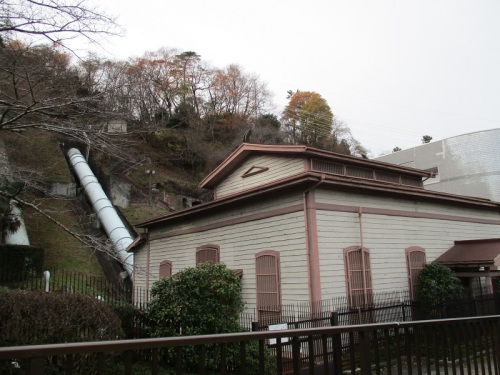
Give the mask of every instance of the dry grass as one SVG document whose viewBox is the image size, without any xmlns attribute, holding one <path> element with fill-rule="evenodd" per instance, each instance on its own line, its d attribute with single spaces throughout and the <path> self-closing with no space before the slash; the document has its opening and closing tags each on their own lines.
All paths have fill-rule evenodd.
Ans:
<svg viewBox="0 0 500 375">
<path fill-rule="evenodd" d="M 86 247 L 67 232 L 51 221 L 40 214 L 31 209 L 27 208 L 25 211 L 25 219 L 27 226 L 30 243 L 41 246 L 45 249 L 45 255 L 44 268 L 49 269 L 57 269 L 82 272 L 90 276 L 104 276 L 103 272 L 96 254 L 93 250 Z M 73 205 L 71 201 L 53 199 L 45 201 L 42 207 L 47 211 L 49 211 L 54 218 L 68 226 L 73 230 L 78 231 L 82 230 L 77 226 L 78 218 L 72 209 Z"/>
<path fill-rule="evenodd" d="M 34 129 L 28 129 L 23 132 L 1 132 L 0 135 L 5 145 L 9 161 L 12 165 L 21 166 L 24 168 L 43 173 L 43 178 L 45 182 L 71 182 L 72 177 L 67 165 L 65 158 L 59 146 L 58 140 L 52 135 L 46 131 Z"/>
<path fill-rule="evenodd" d="M 168 213 L 165 207 L 158 205 L 148 205 L 149 180 L 146 170 L 154 169 L 156 173 L 152 177 L 151 184 L 158 194 L 168 193 L 179 194 L 200 198 L 204 195 L 197 186 L 202 177 L 202 173 L 195 173 L 188 171 L 169 157 L 168 153 L 153 147 L 136 136 L 129 136 L 134 145 L 130 152 L 136 155 L 136 159 L 145 161 L 137 165 L 126 175 L 134 184 L 137 191 L 136 195 L 143 203 L 134 203 L 128 208 L 120 209 L 131 225 Z M 0 139 L 4 142 L 10 164 L 39 172 L 45 183 L 58 182 L 73 182 L 72 174 L 61 149 L 57 137 L 49 132 L 35 129 L 28 129 L 23 132 L 0 132 Z M 102 276 L 102 271 L 96 255 L 68 233 L 33 210 L 26 208 L 26 220 L 30 242 L 45 248 L 45 268 L 53 268 L 79 271 L 95 276 Z M 58 220 L 79 231 L 77 225 L 79 218 L 72 208 L 72 202 L 59 199 L 51 199 L 44 202 L 42 207 L 48 209 Z M 107 170 L 106 163 L 110 162 L 107 157 L 103 157 L 103 170 Z"/>
<path fill-rule="evenodd" d="M 32 209 L 26 207 L 24 211 L 29 240 L 31 244 L 40 246 L 45 249 L 45 255 L 44 268 L 83 272 L 93 276 L 104 276 L 96 255 L 92 250 L 87 248 L 80 242 L 60 227 Z M 10 164 L 16 166 L 38 172 L 36 177 L 41 179 L 42 183 L 60 182 L 65 183 L 72 182 L 72 176 L 62 151 L 59 146 L 58 140 L 51 134 L 45 131 L 34 129 L 28 129 L 23 132 L 0 132 L 0 136 L 4 144 Z M 74 210 L 72 201 L 63 199 L 41 199 L 36 202 L 40 204 L 39 208 L 43 209 L 56 219 L 76 231 L 82 231 L 78 226 L 78 217 Z M 36 197 L 22 197 L 29 201 Z"/>
<path fill-rule="evenodd" d="M 142 204 L 132 204 L 127 208 L 121 208 L 120 210 L 125 216 L 129 222 L 133 225 L 146 220 L 164 215 L 168 213 L 165 207 L 158 205 L 151 205 L 140 203 Z"/>
</svg>

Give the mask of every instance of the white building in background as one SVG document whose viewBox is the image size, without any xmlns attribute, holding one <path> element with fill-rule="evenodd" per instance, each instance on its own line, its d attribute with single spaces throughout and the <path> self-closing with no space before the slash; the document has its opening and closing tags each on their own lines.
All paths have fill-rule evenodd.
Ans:
<svg viewBox="0 0 500 375">
<path fill-rule="evenodd" d="M 419 169 L 436 172 L 436 177 L 424 181 L 425 189 L 454 194 L 486 198 L 500 203 L 500 128 L 465 134 L 422 145 L 383 156 L 375 159 L 376 160 Z"/>
</svg>

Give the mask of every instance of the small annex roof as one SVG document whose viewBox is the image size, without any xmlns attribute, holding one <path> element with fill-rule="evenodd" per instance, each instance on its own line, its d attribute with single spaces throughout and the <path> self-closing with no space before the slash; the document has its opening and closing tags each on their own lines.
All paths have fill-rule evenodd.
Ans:
<svg viewBox="0 0 500 375">
<path fill-rule="evenodd" d="M 449 267 L 461 267 L 484 266 L 490 267 L 495 266 L 500 266 L 500 238 L 495 238 L 491 239 L 485 239 L 471 240 L 455 241 L 454 247 L 452 247 L 434 261 Z"/>
<path fill-rule="evenodd" d="M 389 163 L 347 155 L 336 153 L 302 145 L 272 145 L 243 143 L 236 149 L 200 183 L 200 188 L 213 189 L 237 167 L 253 154 L 270 154 L 279 156 L 302 157 L 311 157 L 319 159 L 345 163 L 362 167 L 373 168 L 404 174 L 411 176 L 428 177 L 434 176 L 432 172 L 406 167 L 396 165 Z"/>
</svg>

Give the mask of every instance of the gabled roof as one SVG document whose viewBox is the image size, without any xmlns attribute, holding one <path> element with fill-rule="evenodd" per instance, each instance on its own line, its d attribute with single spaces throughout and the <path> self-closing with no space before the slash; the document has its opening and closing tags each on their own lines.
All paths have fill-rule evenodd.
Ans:
<svg viewBox="0 0 500 375">
<path fill-rule="evenodd" d="M 294 157 L 313 158 L 335 162 L 339 162 L 351 165 L 368 168 L 375 168 L 389 172 L 398 173 L 410 176 L 429 177 L 433 175 L 431 172 L 410 168 L 373 160 L 365 159 L 358 157 L 331 152 L 302 145 L 271 145 L 243 143 L 234 151 L 200 183 L 200 188 L 213 189 L 236 168 L 240 165 L 252 155 L 259 154 Z"/>
<path fill-rule="evenodd" d="M 395 196 L 479 208 L 498 211 L 500 204 L 487 199 L 456 195 L 435 191 L 427 190 L 420 186 L 415 186 L 389 183 L 351 176 L 342 176 L 307 170 L 299 174 L 231 194 L 212 201 L 200 204 L 187 209 L 147 220 L 136 224 L 137 227 L 150 227 L 169 223 L 213 212 L 224 208 L 228 208 L 259 197 L 274 195 L 293 189 L 307 189 L 321 184 L 321 187 L 342 190 L 365 192 L 372 194 Z M 218 184 L 251 156 L 255 154 L 267 154 L 281 156 L 308 158 L 337 163 L 403 175 L 415 178 L 432 177 L 432 172 L 394 165 L 388 163 L 330 152 L 301 145 L 273 145 L 251 144 L 243 143 L 199 184 L 203 188 L 215 188 Z"/>
</svg>

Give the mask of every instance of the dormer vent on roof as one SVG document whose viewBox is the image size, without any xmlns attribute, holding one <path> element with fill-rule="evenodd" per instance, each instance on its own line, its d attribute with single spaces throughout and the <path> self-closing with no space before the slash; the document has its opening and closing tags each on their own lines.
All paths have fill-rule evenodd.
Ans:
<svg viewBox="0 0 500 375">
<path fill-rule="evenodd" d="M 395 173 L 380 170 L 349 165 L 342 163 L 331 162 L 317 159 L 312 159 L 312 170 L 319 172 L 336 175 L 359 178 L 387 183 L 417 187 L 422 187 L 423 185 L 421 177 L 414 176 Z"/>
</svg>

